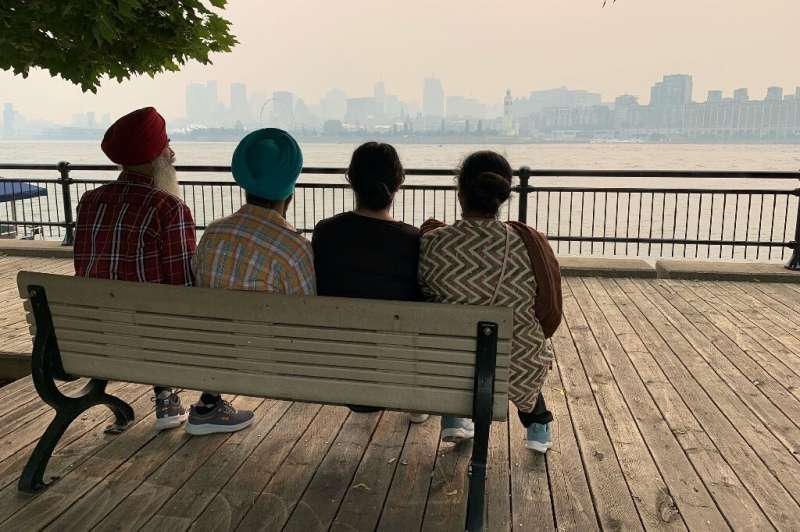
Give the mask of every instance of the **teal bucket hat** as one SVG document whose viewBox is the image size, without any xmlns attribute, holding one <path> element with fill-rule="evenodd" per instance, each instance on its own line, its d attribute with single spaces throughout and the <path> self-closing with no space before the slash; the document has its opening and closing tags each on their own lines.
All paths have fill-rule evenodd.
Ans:
<svg viewBox="0 0 800 532">
<path fill-rule="evenodd" d="M 293 137 L 285 131 L 275 128 L 266 128 L 251 132 L 240 141 L 233 154 L 231 166 L 234 179 L 246 192 L 267 200 L 278 201 L 284 200 L 294 193 L 295 185 L 303 167 L 303 158 L 301 149 Z"/>
</svg>

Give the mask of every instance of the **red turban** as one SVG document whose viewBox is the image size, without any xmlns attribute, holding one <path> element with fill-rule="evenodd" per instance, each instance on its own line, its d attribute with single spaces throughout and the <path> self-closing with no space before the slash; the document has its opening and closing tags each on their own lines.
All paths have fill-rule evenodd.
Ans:
<svg viewBox="0 0 800 532">
<path fill-rule="evenodd" d="M 101 148 L 110 160 L 122 166 L 130 166 L 149 163 L 155 160 L 162 152 L 167 145 L 169 140 L 167 136 L 164 118 L 152 107 L 147 107 L 132 112 L 122 117 L 109 127 L 102 141 Z"/>
</svg>

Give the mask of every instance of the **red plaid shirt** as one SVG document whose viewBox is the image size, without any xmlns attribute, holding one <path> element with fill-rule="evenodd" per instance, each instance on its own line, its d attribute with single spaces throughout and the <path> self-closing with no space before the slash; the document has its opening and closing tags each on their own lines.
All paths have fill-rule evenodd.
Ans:
<svg viewBox="0 0 800 532">
<path fill-rule="evenodd" d="M 155 188 L 151 177 L 130 172 L 123 172 L 117 181 L 85 193 L 78 204 L 74 251 L 74 263 L 77 276 L 191 286 L 193 282 L 191 263 L 196 248 L 194 223 L 190 210 L 180 198 Z"/>
</svg>

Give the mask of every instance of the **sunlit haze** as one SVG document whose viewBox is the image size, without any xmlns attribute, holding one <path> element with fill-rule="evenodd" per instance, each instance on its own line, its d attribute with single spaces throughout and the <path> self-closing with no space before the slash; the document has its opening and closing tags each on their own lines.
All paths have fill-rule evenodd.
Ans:
<svg viewBox="0 0 800 532">
<path fill-rule="evenodd" d="M 434 75 L 441 80 L 445 95 L 472 97 L 491 105 L 500 104 L 507 88 L 516 96 L 560 86 L 602 93 L 603 102 L 622 94 L 633 94 L 646 104 L 651 85 L 665 74 L 682 73 L 694 76 L 694 100 L 704 100 L 707 90 L 720 89 L 728 97 L 736 87 L 749 87 L 751 98 L 763 98 L 768 86 L 781 86 L 791 93 L 800 82 L 795 56 L 800 5 L 797 0 L 620 0 L 602 9 L 602 0 L 518 0 L 499 2 L 467 0 L 409 0 L 402 2 L 387 0 L 267 2 L 232 0 L 226 12 L 240 43 L 230 54 L 213 55 L 214 65 L 190 64 L 179 73 L 124 82 L 106 81 L 97 95 L 83 94 L 77 87 L 38 70 L 27 79 L 0 72 L 0 102 L 11 102 L 25 117 L 66 123 L 74 113 L 90 111 L 116 116 L 131 108 L 155 104 L 171 120 L 185 115 L 186 84 L 217 80 L 220 100 L 228 103 L 230 82 L 244 82 L 250 94 L 289 90 L 313 106 L 329 89 L 340 88 L 350 97 L 371 96 L 375 82 L 384 81 L 387 92 L 421 105 L 423 79 Z"/>
</svg>

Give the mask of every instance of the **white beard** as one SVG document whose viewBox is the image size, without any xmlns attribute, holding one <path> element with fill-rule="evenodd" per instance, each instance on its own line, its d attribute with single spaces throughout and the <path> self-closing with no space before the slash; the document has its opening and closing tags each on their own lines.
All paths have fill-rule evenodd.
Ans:
<svg viewBox="0 0 800 532">
<path fill-rule="evenodd" d="M 153 175 L 154 185 L 157 189 L 179 196 L 179 190 L 176 170 L 171 161 L 167 158 L 159 157 L 154 164 Z"/>
</svg>

